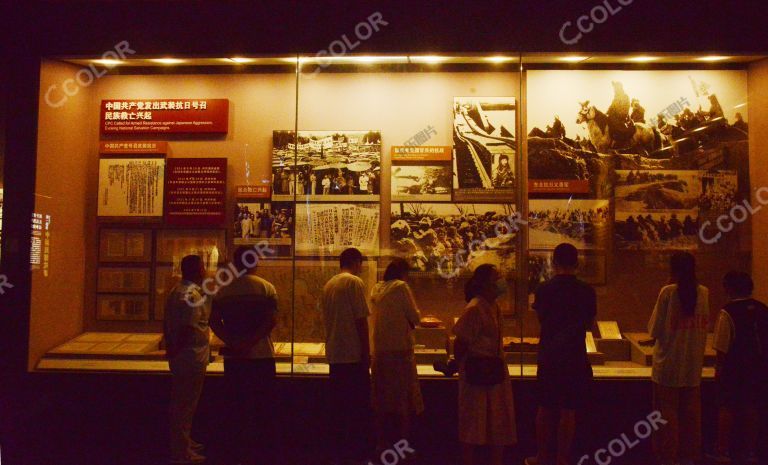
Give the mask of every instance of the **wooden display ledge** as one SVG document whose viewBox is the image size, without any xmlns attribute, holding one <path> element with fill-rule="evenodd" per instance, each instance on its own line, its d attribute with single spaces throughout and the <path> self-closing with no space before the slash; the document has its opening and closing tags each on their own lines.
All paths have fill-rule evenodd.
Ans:
<svg viewBox="0 0 768 465">
<path fill-rule="evenodd" d="M 631 361 L 637 364 L 645 366 L 652 366 L 653 350 L 653 345 L 641 345 L 639 341 L 646 341 L 651 339 L 649 333 L 623 333 L 626 338 L 631 343 Z M 708 334 L 705 350 L 704 363 L 704 367 L 714 367 L 716 362 L 716 351 L 712 348 L 713 338 L 713 334 Z"/>
</svg>

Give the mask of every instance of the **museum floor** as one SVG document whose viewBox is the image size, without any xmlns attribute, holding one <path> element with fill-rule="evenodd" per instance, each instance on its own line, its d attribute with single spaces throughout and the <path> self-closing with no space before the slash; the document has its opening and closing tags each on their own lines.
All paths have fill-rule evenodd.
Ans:
<svg viewBox="0 0 768 465">
<path fill-rule="evenodd" d="M 70 374 L 37 373 L 3 384 L 3 393 L 16 392 L 5 397 L 0 404 L 0 428 L 3 458 L 14 464 L 56 464 L 154 465 L 166 463 L 166 414 L 169 382 L 168 375 Z M 280 437 L 275 464 L 322 465 L 327 454 L 324 399 L 327 379 L 319 377 L 281 378 L 279 395 L 275 402 L 280 411 L 277 428 Z M 601 380 L 595 384 L 592 408 L 580 417 L 577 453 L 590 455 L 624 433 L 631 434 L 633 426 L 652 412 L 649 381 L 619 381 Z M 450 465 L 459 463 L 458 444 L 456 440 L 456 380 L 432 379 L 421 382 L 427 410 L 419 421 L 418 432 L 411 442 L 418 455 L 412 463 Z M 207 380 L 195 427 L 195 437 L 209 446 L 209 463 L 218 465 L 216 443 L 228 426 L 223 413 L 226 400 L 222 394 L 222 377 L 210 376 Z M 532 380 L 514 381 L 520 445 L 508 453 L 508 464 L 521 464 L 523 457 L 534 450 L 534 422 L 535 400 Z M 612 460 L 614 464 L 652 464 L 649 441 L 642 441 L 622 458 Z M 713 385 L 709 382 L 704 386 L 705 406 L 705 444 L 711 443 L 715 417 L 711 399 Z"/>
</svg>

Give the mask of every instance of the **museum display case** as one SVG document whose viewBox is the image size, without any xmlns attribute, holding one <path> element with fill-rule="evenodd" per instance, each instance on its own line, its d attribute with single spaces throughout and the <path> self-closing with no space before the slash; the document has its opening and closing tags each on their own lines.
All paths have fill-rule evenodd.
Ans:
<svg viewBox="0 0 768 465">
<path fill-rule="evenodd" d="M 552 275 L 551 252 L 562 241 L 579 248 L 579 276 L 594 286 L 598 296 L 598 319 L 584 341 L 598 377 L 649 378 L 651 348 L 646 328 L 659 288 L 668 281 L 667 261 L 675 250 L 691 250 L 698 260 L 700 281 L 709 288 L 713 310 L 725 302 L 719 278 L 728 269 L 752 270 L 753 222 L 746 205 L 754 206 L 757 185 L 749 179 L 758 161 L 749 120 L 768 116 L 747 104 L 751 91 L 768 88 L 763 56 L 595 55 L 586 56 L 506 53 L 489 55 L 371 55 L 204 58 L 129 58 L 115 62 L 77 57 L 52 57 L 41 62 L 36 200 L 40 263 L 33 267 L 29 365 L 30 370 L 166 371 L 161 334 L 164 298 L 178 280 L 180 257 L 192 253 L 203 256 L 212 289 L 226 284 L 235 247 L 250 246 L 261 256 L 256 273 L 275 284 L 279 296 L 278 323 L 273 333 L 279 374 L 326 375 L 323 323 L 316 304 L 324 283 L 338 271 L 338 254 L 347 247 L 358 247 L 366 257 L 361 277 L 370 291 L 393 256 L 405 258 L 411 266 L 409 281 L 423 316 L 415 331 L 415 353 L 421 376 L 441 376 L 431 365 L 449 355 L 452 327 L 464 307 L 463 286 L 474 267 L 487 262 L 497 266 L 510 286 L 501 300 L 505 350 L 513 377 L 534 375 L 539 330 L 532 304 L 535 286 Z M 209 371 L 223 370 L 219 356 Z"/>
</svg>

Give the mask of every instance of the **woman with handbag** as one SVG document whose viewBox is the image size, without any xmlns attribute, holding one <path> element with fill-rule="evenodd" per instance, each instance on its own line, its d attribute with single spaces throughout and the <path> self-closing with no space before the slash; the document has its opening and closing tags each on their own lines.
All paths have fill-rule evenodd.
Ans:
<svg viewBox="0 0 768 465">
<path fill-rule="evenodd" d="M 473 465 L 476 446 L 491 446 L 491 465 L 502 465 L 504 447 L 516 444 L 516 428 L 513 393 L 503 352 L 501 328 L 502 324 L 500 309 L 495 300 L 507 292 L 506 282 L 494 265 L 484 264 L 477 267 L 465 287 L 465 298 L 468 302 L 462 315 L 453 327 L 453 332 L 456 336 L 454 347 L 455 358 L 459 363 L 459 396 L 458 401 L 459 439 L 462 444 L 462 456 L 464 465 Z"/>
</svg>

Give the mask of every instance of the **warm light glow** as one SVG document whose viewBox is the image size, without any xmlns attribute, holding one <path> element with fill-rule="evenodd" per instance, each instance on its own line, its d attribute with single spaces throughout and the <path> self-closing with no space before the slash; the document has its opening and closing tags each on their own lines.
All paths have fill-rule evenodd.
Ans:
<svg viewBox="0 0 768 465">
<path fill-rule="evenodd" d="M 107 66 L 114 66 L 122 64 L 123 62 L 122 60 L 108 59 L 95 59 L 97 60 L 92 60 L 93 63 L 102 65 Z"/>
<path fill-rule="evenodd" d="M 434 64 L 442 62 L 449 58 L 435 55 L 425 55 L 423 56 L 412 56 L 411 59 L 412 61 L 426 63 L 430 64 Z"/>
<path fill-rule="evenodd" d="M 742 103 L 740 104 L 739 104 L 733 107 L 735 109 L 740 108 L 746 106 L 746 103 Z"/>
<path fill-rule="evenodd" d="M 573 63 L 583 61 L 589 58 L 585 56 L 564 56 L 557 59 L 560 61 L 569 62 Z"/>
<path fill-rule="evenodd" d="M 643 55 L 641 56 L 637 56 L 629 58 L 628 59 L 629 61 L 638 62 L 647 62 L 654 61 L 659 59 L 659 57 Z"/>
<path fill-rule="evenodd" d="M 724 56 L 720 56 L 712 55 L 710 56 L 706 56 L 695 58 L 699 61 L 713 62 L 726 60 L 730 57 Z"/>
<path fill-rule="evenodd" d="M 513 60 L 513 58 L 504 56 L 489 56 L 491 57 L 486 57 L 485 60 L 494 63 L 501 63 L 508 62 Z"/>
<path fill-rule="evenodd" d="M 299 60 L 301 64 L 320 63 L 320 64 L 343 63 L 357 63 L 366 64 L 390 62 L 388 63 L 407 62 L 407 56 L 335 56 L 323 56 L 321 57 L 301 57 Z M 285 61 L 295 61 L 295 59 L 285 59 Z"/>
<path fill-rule="evenodd" d="M 228 59 L 228 60 L 233 62 L 239 64 L 249 63 L 255 61 L 255 60 L 251 58 L 237 57 L 233 57 Z"/>
<path fill-rule="evenodd" d="M 169 65 L 182 63 L 185 60 L 174 58 L 159 58 L 157 59 L 152 59 L 151 61 L 158 63 L 165 64 Z"/>
</svg>

